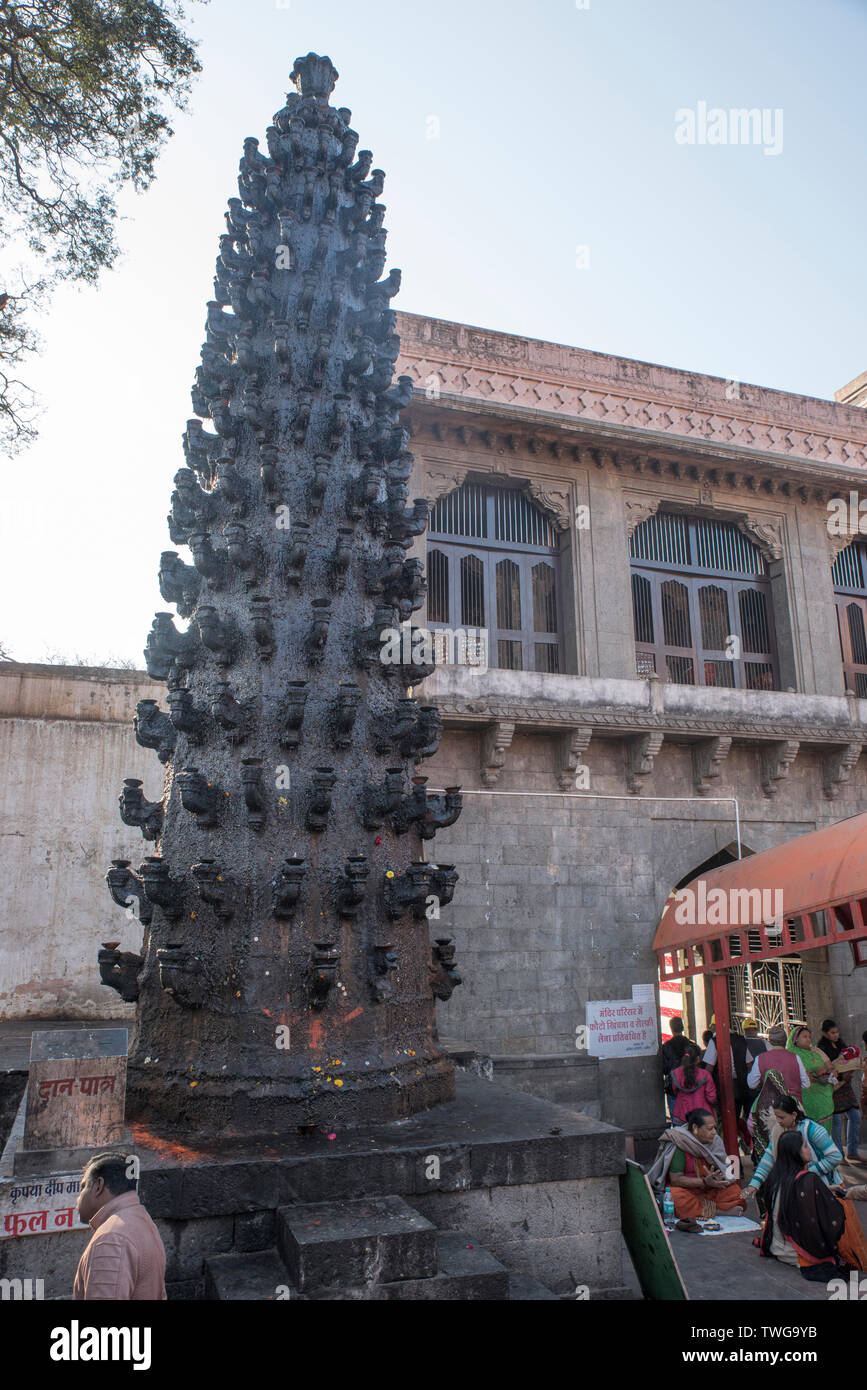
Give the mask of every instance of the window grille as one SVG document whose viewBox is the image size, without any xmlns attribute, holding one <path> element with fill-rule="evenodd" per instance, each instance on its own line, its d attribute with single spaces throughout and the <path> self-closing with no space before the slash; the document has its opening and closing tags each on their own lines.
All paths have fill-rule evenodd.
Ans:
<svg viewBox="0 0 867 1390">
<path fill-rule="evenodd" d="M 776 659 L 769 579 L 765 559 L 758 547 L 733 524 L 661 511 L 638 526 L 630 540 L 637 674 L 642 677 L 654 671 L 671 683 L 760 690 L 776 689 Z"/>
<path fill-rule="evenodd" d="M 864 624 L 867 619 L 867 585 L 865 581 L 865 547 L 863 542 L 855 541 L 840 552 L 833 567 L 838 634 L 845 686 L 862 699 L 867 699 L 867 631 Z"/>
<path fill-rule="evenodd" d="M 559 568 L 557 537 L 549 518 L 525 493 L 515 489 L 466 484 L 438 501 L 431 514 L 428 545 L 428 621 L 431 627 L 463 627 L 489 630 L 488 662 L 505 670 L 532 670 L 552 674 L 561 671 Z"/>
</svg>

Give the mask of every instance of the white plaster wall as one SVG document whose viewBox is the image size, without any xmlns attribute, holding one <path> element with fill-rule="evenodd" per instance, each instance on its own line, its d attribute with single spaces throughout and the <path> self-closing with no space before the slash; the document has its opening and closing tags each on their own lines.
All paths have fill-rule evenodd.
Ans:
<svg viewBox="0 0 867 1390">
<path fill-rule="evenodd" d="M 152 800 L 161 796 L 163 770 L 155 753 L 137 746 L 131 722 L 137 700 L 159 697 L 162 689 L 139 674 L 68 668 L 13 667 L 0 671 L 0 1019 L 31 1017 L 89 1018 L 134 1016 L 134 1009 L 100 983 L 96 955 L 103 940 L 121 940 L 122 949 L 139 950 L 142 941 L 139 925 L 112 903 L 103 879 L 112 858 L 129 858 L 136 867 L 151 850 L 138 831 L 122 825 L 116 803 L 125 776 L 143 778 L 145 795 Z"/>
</svg>

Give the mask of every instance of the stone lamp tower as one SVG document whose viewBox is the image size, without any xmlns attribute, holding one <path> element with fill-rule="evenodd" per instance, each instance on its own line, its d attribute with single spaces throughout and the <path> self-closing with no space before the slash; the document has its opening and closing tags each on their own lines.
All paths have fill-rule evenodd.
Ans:
<svg viewBox="0 0 867 1390">
<path fill-rule="evenodd" d="M 460 815 L 460 789 L 429 794 L 418 765 L 437 750 L 442 720 L 411 693 L 433 669 L 410 624 L 426 590 L 421 566 L 406 553 L 428 522 L 428 505 L 407 495 L 413 461 L 399 416 L 412 397 L 409 378 L 392 379 L 399 346 L 391 304 L 401 272 L 385 276 L 384 178 L 349 126 L 351 111 L 329 104 L 338 74 L 328 58 L 310 54 L 295 63 L 293 92 L 267 132 L 267 154 L 245 139 L 237 197 L 229 200 L 193 401 L 169 518 L 170 541 L 190 553 L 164 552 L 159 573 L 162 596 L 189 625 L 183 631 L 169 612 L 157 614 L 145 650 L 149 675 L 167 683 L 166 710 L 147 700 L 137 708 L 136 737 L 165 764 L 163 799 L 148 803 L 139 782 L 128 780 L 119 798 L 122 819 L 143 832 L 143 863 L 115 862 L 106 878 L 114 901 L 137 906 L 143 933 L 141 957 L 108 945 L 99 953 L 102 979 L 138 1005 L 130 1062 L 128 1116 L 158 1133 L 211 1136 L 283 1133 L 391 1120 L 453 1097 L 453 1068 L 436 1045 L 435 1004 L 460 983 L 451 940 L 430 941 L 428 917 L 453 896 L 457 874 L 430 854 L 433 835 Z"/>
</svg>

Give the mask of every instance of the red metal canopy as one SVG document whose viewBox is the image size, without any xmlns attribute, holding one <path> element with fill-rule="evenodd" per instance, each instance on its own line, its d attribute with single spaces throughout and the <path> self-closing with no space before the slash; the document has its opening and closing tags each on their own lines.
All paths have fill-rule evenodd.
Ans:
<svg viewBox="0 0 867 1390">
<path fill-rule="evenodd" d="M 661 981 L 708 973 L 712 977 L 723 1131 L 728 1154 L 736 1158 L 738 1152 L 726 969 L 750 961 L 800 953 L 823 945 L 850 943 L 856 965 L 867 965 L 867 814 L 862 814 L 701 875 L 669 897 L 653 943 L 659 959 Z"/>
<path fill-rule="evenodd" d="M 867 814 L 861 814 L 701 875 L 669 897 L 653 943 L 659 959 L 661 979 L 674 979 L 722 970 L 745 962 L 798 953 L 823 945 L 851 943 L 857 964 L 867 963 L 857 944 L 867 937 Z"/>
</svg>

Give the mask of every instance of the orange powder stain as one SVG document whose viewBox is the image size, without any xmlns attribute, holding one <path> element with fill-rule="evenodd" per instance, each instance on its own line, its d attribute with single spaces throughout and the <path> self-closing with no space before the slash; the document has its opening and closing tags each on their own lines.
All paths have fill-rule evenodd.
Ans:
<svg viewBox="0 0 867 1390">
<path fill-rule="evenodd" d="M 344 1021 L 348 1022 L 352 1021 L 363 1014 L 363 1007 L 358 1007 L 350 1013 L 346 1015 Z"/>
<path fill-rule="evenodd" d="M 310 1029 L 310 1040 L 309 1047 L 315 1050 L 321 1048 L 323 1044 L 325 1031 L 324 1025 L 321 1020 L 317 1019 L 311 1022 Z"/>
</svg>

